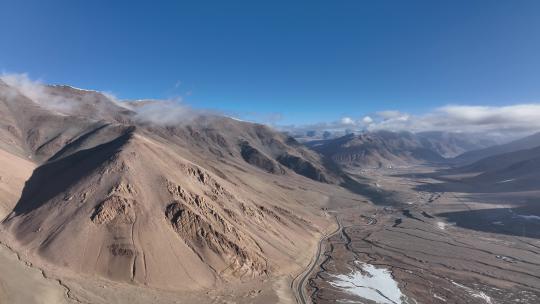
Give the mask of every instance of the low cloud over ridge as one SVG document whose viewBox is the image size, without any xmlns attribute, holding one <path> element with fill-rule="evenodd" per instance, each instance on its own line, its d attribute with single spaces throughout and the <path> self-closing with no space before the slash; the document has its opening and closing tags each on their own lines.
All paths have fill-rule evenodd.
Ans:
<svg viewBox="0 0 540 304">
<path fill-rule="evenodd" d="M 133 118 L 137 121 L 162 125 L 174 125 L 189 122 L 200 115 L 207 114 L 215 114 L 215 112 L 205 110 L 195 109 L 183 103 L 180 98 L 165 100 L 142 100 L 134 101 L 117 99 L 113 94 L 105 92 L 82 89 L 71 87 L 75 90 L 98 93 L 106 99 L 118 106 L 134 112 Z M 19 93 L 39 104 L 43 107 L 56 112 L 64 114 L 71 114 L 75 113 L 86 103 L 92 103 L 92 97 L 83 93 L 81 101 L 76 101 L 63 95 L 53 94 L 48 90 L 48 86 L 41 81 L 31 79 L 27 74 L 9 73 L 1 73 L 0 79 L 14 90 L 2 92 L 2 94 L 14 95 L 12 96 L 3 96 L 9 98 L 14 96 Z M 97 111 L 106 111 L 106 109 L 96 108 Z"/>
</svg>

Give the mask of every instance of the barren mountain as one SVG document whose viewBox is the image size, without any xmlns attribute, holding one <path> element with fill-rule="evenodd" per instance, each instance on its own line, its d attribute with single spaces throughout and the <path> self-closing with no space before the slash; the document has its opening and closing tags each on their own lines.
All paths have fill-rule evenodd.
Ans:
<svg viewBox="0 0 540 304">
<path fill-rule="evenodd" d="M 450 160 L 454 163 L 461 165 L 465 165 L 470 164 L 483 158 L 505 153 L 534 148 L 540 145 L 540 133 L 535 133 L 535 134 L 509 142 L 509 143 L 487 147 L 482 149 L 473 150 L 462 154 Z"/>
<path fill-rule="evenodd" d="M 461 179 L 460 183 L 469 186 L 477 191 L 515 191 L 540 190 L 540 146 L 534 148 L 505 153 L 487 157 L 473 163 L 469 165 L 445 171 L 445 173 L 456 174 L 465 174 L 466 178 Z"/>
<path fill-rule="evenodd" d="M 430 162 L 441 162 L 445 159 L 435 151 L 431 146 L 427 147 L 414 134 L 407 132 L 400 132 L 378 131 L 376 132 L 367 132 L 357 135 L 351 134 L 335 139 L 324 141 L 315 142 L 310 144 L 313 149 L 340 164 L 346 166 L 370 167 L 375 168 L 381 167 L 404 166 L 421 163 Z"/>
<path fill-rule="evenodd" d="M 357 135 L 351 134 L 336 139 L 312 141 L 305 144 L 310 147 L 340 164 L 347 166 L 370 167 L 376 167 L 408 166 L 412 164 L 447 163 L 446 159 L 459 155 L 465 152 L 485 148 L 496 145 L 496 141 L 490 138 L 483 138 L 477 134 L 472 134 L 445 132 L 436 131 L 415 133 L 407 132 L 373 131 L 375 132 L 365 132 Z"/>
<path fill-rule="evenodd" d="M 64 86 L 46 86 L 35 96 L 19 88 L 0 82 L 0 108 L 2 119 L 0 127 L 0 193 L 1 197 L 0 216 L 7 215 L 0 226 L 14 237 L 13 247 L 22 249 L 35 259 L 78 274 L 153 286 L 162 289 L 189 290 L 212 287 L 223 282 L 290 272 L 307 258 L 305 251 L 313 246 L 319 234 L 331 223 L 316 206 L 326 199 L 317 191 L 319 183 L 341 183 L 341 172 L 327 168 L 318 154 L 303 147 L 293 139 L 263 126 L 212 115 L 190 115 L 182 122 L 170 124 L 141 120 L 135 111 L 103 94 Z"/>
<path fill-rule="evenodd" d="M 492 138 L 486 137 L 485 134 L 444 132 L 438 131 L 430 131 L 428 132 L 423 132 L 415 133 L 415 135 L 424 147 L 434 151 L 446 158 L 452 158 L 469 151 L 478 150 L 496 145 L 498 142 Z"/>
</svg>

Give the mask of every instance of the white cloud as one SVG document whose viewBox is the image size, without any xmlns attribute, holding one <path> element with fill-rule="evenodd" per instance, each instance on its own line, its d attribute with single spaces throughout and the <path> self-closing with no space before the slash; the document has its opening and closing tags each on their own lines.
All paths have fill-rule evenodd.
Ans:
<svg viewBox="0 0 540 304">
<path fill-rule="evenodd" d="M 451 119 L 469 124 L 482 125 L 504 125 L 517 127 L 540 126 L 540 104 L 519 104 L 515 105 L 498 107 L 474 106 L 448 106 L 438 109 L 438 111 Z"/>
<path fill-rule="evenodd" d="M 540 104 L 518 104 L 514 105 L 496 107 L 461 105 L 450 105 L 438 108 L 428 113 L 421 115 L 411 115 L 404 113 L 390 116 L 384 115 L 377 121 L 369 126 L 370 130 L 380 129 L 418 131 L 435 131 L 474 132 L 532 132 L 540 130 Z"/>
<path fill-rule="evenodd" d="M 348 117 L 344 117 L 342 118 L 341 119 L 341 123 L 345 125 L 354 125 L 356 124 L 354 120 L 352 118 Z"/>
<path fill-rule="evenodd" d="M 0 79 L 18 93 L 22 94 L 28 98 L 41 105 L 52 110 L 64 113 L 74 111 L 75 104 L 61 96 L 51 94 L 47 89 L 47 86 L 43 84 L 40 80 L 31 80 L 27 74 L 9 74 L 3 73 L 0 77 Z"/>
<path fill-rule="evenodd" d="M 60 94 L 55 94 L 51 89 L 56 86 L 47 86 L 42 81 L 30 79 L 27 74 L 3 73 L 0 77 L 0 79 L 11 88 L 10 94 L 14 96 L 19 93 L 34 101 L 36 103 L 50 110 L 65 114 L 72 114 L 79 109 L 86 103 L 91 103 L 95 99 L 96 95 L 84 94 L 80 96 L 80 100 L 76 100 Z M 111 93 L 88 90 L 67 86 L 78 91 L 98 93 L 107 99 L 117 105 L 125 108 L 130 109 L 128 105 L 117 98 Z"/>
<path fill-rule="evenodd" d="M 394 110 L 382 111 L 361 118 L 357 120 L 351 117 L 345 117 L 338 121 L 299 126 L 290 126 L 285 129 L 300 133 L 308 130 L 341 132 L 351 128 L 357 131 L 366 130 L 374 131 L 379 130 L 402 131 L 420 132 L 425 131 L 441 131 L 456 132 L 502 134 L 519 136 L 523 134 L 531 133 L 540 131 L 540 103 L 500 106 L 446 105 L 421 115 L 414 115 Z"/>
<path fill-rule="evenodd" d="M 136 112 L 134 119 L 142 122 L 151 123 L 162 125 L 173 125 L 186 123 L 191 121 L 203 113 L 203 111 L 196 110 L 182 103 L 181 100 L 149 100 L 145 101 L 140 101 L 138 106 L 133 106 L 133 108 Z"/>
<path fill-rule="evenodd" d="M 0 75 L 0 79 L 9 86 L 12 90 L 2 90 L 1 94 L 9 94 L 13 97 L 20 93 L 43 107 L 56 112 L 64 114 L 76 114 L 79 109 L 86 103 L 92 103 L 96 94 L 83 94 L 79 96 L 80 100 L 61 94 L 54 94 L 51 90 L 52 87 L 44 84 L 39 80 L 33 80 L 29 78 L 27 74 L 5 74 Z M 135 102 L 128 102 L 119 99 L 111 93 L 85 90 L 72 87 L 74 89 L 81 91 L 98 93 L 108 100 L 120 106 L 135 112 L 133 118 L 138 121 L 163 125 L 172 125 L 185 123 L 202 114 L 212 114 L 208 111 L 196 110 L 182 103 L 180 98 L 173 100 L 147 100 Z M 96 107 L 95 111 L 107 111 L 106 108 Z"/>
</svg>

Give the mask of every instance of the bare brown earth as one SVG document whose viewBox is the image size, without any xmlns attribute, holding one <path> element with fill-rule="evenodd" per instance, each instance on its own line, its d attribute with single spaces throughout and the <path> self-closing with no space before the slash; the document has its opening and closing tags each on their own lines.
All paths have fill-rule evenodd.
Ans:
<svg viewBox="0 0 540 304">
<path fill-rule="evenodd" d="M 526 221 L 516 225 L 517 217 L 501 224 L 481 212 L 485 210 L 506 210 L 515 206 L 511 203 L 523 202 L 524 198 L 517 195 L 508 194 L 503 201 L 483 196 L 472 197 L 463 193 L 441 193 L 419 192 L 415 188 L 421 184 L 438 182 L 430 179 L 417 178 L 409 174 L 431 170 L 417 167 L 391 170 L 365 170 L 355 173 L 371 178 L 374 187 L 381 189 L 392 189 L 394 197 L 403 203 L 390 206 L 378 206 L 370 204 L 342 203 L 334 209 L 343 227 L 341 233 L 330 238 L 326 243 L 321 266 L 312 277 L 308 289 L 314 303 L 333 303 L 337 300 L 368 303 L 345 289 L 334 287 L 329 282 L 335 281 L 335 275 L 348 274 L 359 267 L 355 262 L 367 263 L 390 270 L 406 298 L 402 303 L 538 303 L 540 299 L 540 241 L 537 233 L 523 234 L 522 227 L 538 232 L 540 222 Z M 457 212 L 462 212 L 457 218 L 466 218 L 467 222 L 454 223 L 450 216 Z M 513 223 L 512 229 L 504 226 Z"/>
<path fill-rule="evenodd" d="M 39 269 L 35 268 L 19 259 L 18 254 L 14 252 L 4 245 L 0 245 L 0 303 L 20 304 L 33 303 L 39 303 L 43 304 L 50 303 L 69 303 L 68 297 L 66 293 L 67 289 L 62 286 L 58 281 L 46 277 L 44 273 Z"/>
<path fill-rule="evenodd" d="M 59 281 L 60 290 L 66 289 L 66 301 L 88 303 L 118 303 L 269 302 L 293 302 L 294 297 L 289 288 L 292 277 L 309 263 L 320 238 L 334 223 L 322 209 L 328 202 L 329 193 L 337 191 L 353 196 L 336 185 L 341 182 L 340 172 L 326 168 L 320 156 L 300 145 L 294 140 L 267 127 L 217 116 L 196 115 L 173 126 L 139 120 L 133 110 L 121 106 L 101 93 L 60 86 L 41 88 L 44 97 L 36 100 L 0 81 L 0 139 L 1 209 L 0 241 L 17 253 L 22 263 L 43 274 L 43 279 L 21 275 L 17 284 L 5 277 L 9 284 L 2 284 L 2 296 L 19 293 L 22 299 L 35 298 L 37 289 L 13 287 Z M 246 143 L 250 147 L 248 155 L 241 155 Z M 11 263 L 8 258 L 0 263 Z"/>
<path fill-rule="evenodd" d="M 19 199 L 26 180 L 30 177 L 35 166 L 33 162 L 0 149 L 0 218 L 4 218 L 13 208 Z"/>
</svg>

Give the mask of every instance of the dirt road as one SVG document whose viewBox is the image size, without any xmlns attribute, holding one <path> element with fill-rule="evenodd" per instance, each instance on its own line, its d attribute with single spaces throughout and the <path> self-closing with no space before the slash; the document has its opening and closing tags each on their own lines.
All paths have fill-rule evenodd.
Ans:
<svg viewBox="0 0 540 304">
<path fill-rule="evenodd" d="M 330 233 L 323 236 L 319 241 L 316 252 L 311 261 L 304 271 L 302 272 L 292 281 L 291 286 L 295 295 L 297 303 L 304 304 L 311 303 L 311 299 L 306 293 L 306 283 L 314 270 L 317 268 L 320 263 L 320 258 L 321 260 L 323 250 L 324 242 L 329 238 L 340 232 L 343 228 L 341 223 L 336 215 L 337 228 Z"/>
</svg>

